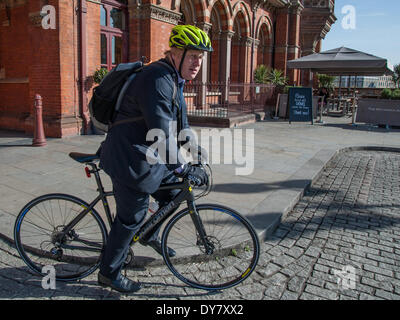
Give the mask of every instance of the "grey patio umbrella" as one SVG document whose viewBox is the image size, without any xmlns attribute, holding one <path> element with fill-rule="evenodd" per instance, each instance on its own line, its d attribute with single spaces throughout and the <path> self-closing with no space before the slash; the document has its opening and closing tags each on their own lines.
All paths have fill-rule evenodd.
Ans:
<svg viewBox="0 0 400 320">
<path fill-rule="evenodd" d="M 308 69 L 312 72 L 316 72 L 322 74 L 336 75 L 338 76 L 342 75 L 365 76 L 377 76 L 394 73 L 387 67 L 387 60 L 367 53 L 344 47 L 334 49 L 310 55 L 298 59 L 287 61 L 287 67 L 293 69 Z"/>
<path fill-rule="evenodd" d="M 387 67 L 387 59 L 382 58 L 356 50 L 344 47 L 334 49 L 310 55 L 298 59 L 292 60 L 287 62 L 287 67 L 293 69 L 307 69 L 313 72 L 324 74 L 340 76 L 374 76 L 389 75 L 394 73 Z M 353 102 L 353 118 L 352 122 L 354 125 L 354 110 L 355 106 Z M 354 99 L 355 97 L 355 89 L 354 91 Z"/>
</svg>

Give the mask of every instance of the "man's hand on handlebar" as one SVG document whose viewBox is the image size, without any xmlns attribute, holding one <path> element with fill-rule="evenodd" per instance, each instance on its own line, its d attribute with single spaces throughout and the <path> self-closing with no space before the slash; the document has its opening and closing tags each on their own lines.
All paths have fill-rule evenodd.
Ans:
<svg viewBox="0 0 400 320">
<path fill-rule="evenodd" d="M 200 166 L 195 166 L 190 164 L 186 164 L 181 167 L 175 170 L 174 173 L 177 177 L 184 178 L 186 178 L 194 182 L 196 186 L 198 186 L 207 185 L 209 181 L 208 180 L 208 176 L 204 169 Z"/>
</svg>

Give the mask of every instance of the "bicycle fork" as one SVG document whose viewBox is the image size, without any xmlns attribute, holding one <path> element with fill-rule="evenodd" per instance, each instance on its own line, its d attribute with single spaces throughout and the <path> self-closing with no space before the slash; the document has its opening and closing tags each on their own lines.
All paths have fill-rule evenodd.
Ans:
<svg viewBox="0 0 400 320">
<path fill-rule="evenodd" d="M 192 200 L 187 202 L 190 216 L 195 227 L 197 232 L 197 238 L 198 236 L 197 242 L 196 244 L 200 246 L 202 245 L 204 247 L 206 255 L 210 255 L 214 253 L 215 246 L 214 245 L 211 241 L 209 241 L 208 237 L 200 216 L 195 206 L 193 199 L 190 199 Z"/>
</svg>

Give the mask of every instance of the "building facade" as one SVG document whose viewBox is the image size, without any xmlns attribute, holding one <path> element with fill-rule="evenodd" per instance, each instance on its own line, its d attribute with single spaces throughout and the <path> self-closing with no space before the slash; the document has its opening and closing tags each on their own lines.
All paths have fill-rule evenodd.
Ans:
<svg viewBox="0 0 400 320">
<path fill-rule="evenodd" d="M 334 0 L 109 0 L 0 0 L 0 122 L 0 128 L 32 132 L 34 123 L 34 96 L 39 93 L 43 100 L 43 119 L 46 136 L 59 137 L 88 133 L 90 121 L 87 106 L 94 85 L 93 74 L 100 67 L 110 69 L 122 62 L 138 60 L 143 56 L 152 61 L 159 59 L 168 48 L 168 37 L 171 30 L 176 24 L 194 24 L 210 34 L 214 51 L 206 56 L 197 80 L 204 82 L 210 81 L 247 83 L 251 82 L 254 69 L 260 64 L 282 70 L 292 84 L 307 84 L 309 77 L 306 73 L 286 68 L 286 61 L 319 51 L 323 39 L 336 19 L 334 13 Z"/>
</svg>

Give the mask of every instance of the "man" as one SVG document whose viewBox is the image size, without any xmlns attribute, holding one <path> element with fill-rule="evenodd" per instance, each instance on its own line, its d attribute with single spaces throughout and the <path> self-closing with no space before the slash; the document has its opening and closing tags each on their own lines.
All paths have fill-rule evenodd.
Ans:
<svg viewBox="0 0 400 320">
<path fill-rule="evenodd" d="M 100 285 L 110 287 L 121 292 L 134 292 L 140 289 L 140 285 L 123 276 L 121 272 L 133 235 L 139 228 L 147 213 L 150 194 L 162 205 L 170 201 L 178 191 L 157 191 L 161 183 L 177 182 L 178 177 L 188 177 L 199 186 L 207 183 L 208 177 L 202 169 L 183 164 L 178 155 L 178 149 L 173 136 L 172 124 L 177 122 L 178 132 L 188 126 L 185 101 L 183 95 L 184 80 L 193 80 L 200 69 L 204 51 L 212 51 L 210 40 L 206 33 L 196 27 L 188 25 L 178 25 L 172 29 L 169 41 L 170 51 L 166 53 L 166 58 L 145 67 L 134 79 L 126 93 L 115 121 L 137 117 L 142 120 L 116 125 L 110 130 L 102 147 L 100 156 L 101 166 L 111 178 L 116 202 L 117 213 L 109 234 L 106 247 L 101 260 L 98 281 Z M 150 163 L 148 158 L 150 147 L 153 141 L 146 141 L 146 134 L 153 129 L 163 131 L 166 154 L 164 163 Z M 147 239 L 140 239 L 141 244 L 149 245 L 161 254 L 161 244 L 158 236 L 159 228 Z M 173 257 L 176 252 L 168 247 L 168 254 Z"/>
</svg>

